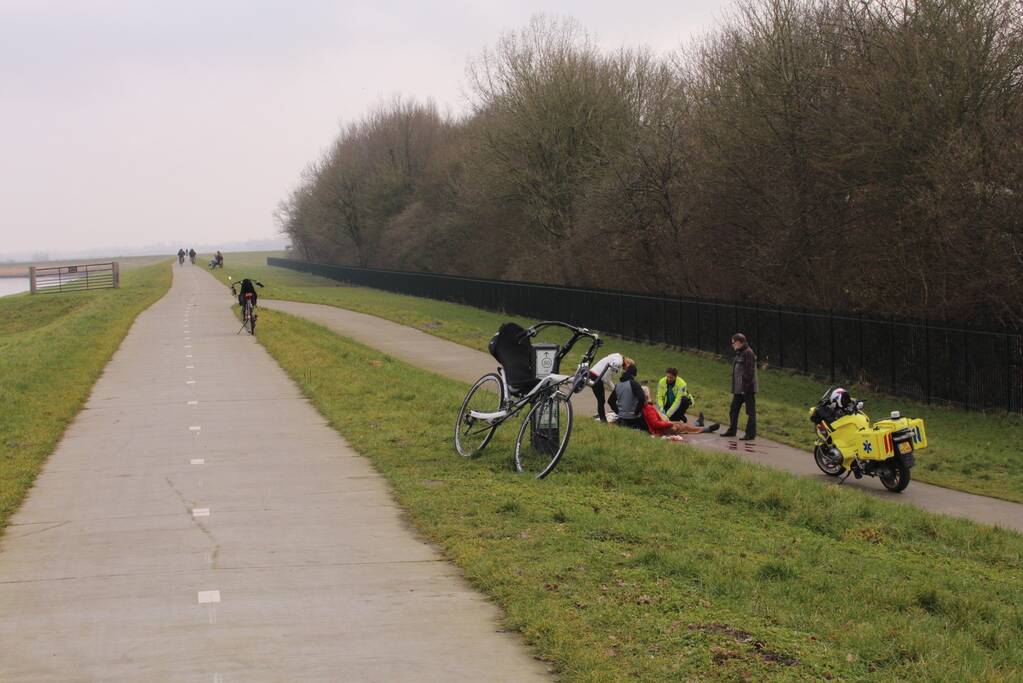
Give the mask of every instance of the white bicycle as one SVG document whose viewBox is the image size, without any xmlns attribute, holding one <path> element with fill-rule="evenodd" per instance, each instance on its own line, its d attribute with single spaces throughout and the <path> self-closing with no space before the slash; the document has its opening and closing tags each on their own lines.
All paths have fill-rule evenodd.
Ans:
<svg viewBox="0 0 1023 683">
<path fill-rule="evenodd" d="M 454 440 L 456 452 L 465 457 L 477 455 L 489 444 L 499 426 L 529 406 L 516 440 L 514 464 L 517 471 L 532 473 L 539 479 L 546 477 L 555 467 L 567 448 L 572 428 L 572 412 L 571 397 L 591 383 L 603 379 L 592 377 L 589 368 L 595 354 L 602 342 L 595 332 L 556 321 L 542 321 L 526 329 L 514 323 L 505 323 L 489 343 L 490 352 L 501 365 L 496 372 L 486 374 L 477 380 L 464 399 L 456 420 Z M 537 355 L 531 341 L 543 328 L 560 327 L 572 331 L 572 336 L 566 344 L 554 348 L 539 361 L 542 366 L 537 373 Z M 587 339 L 590 343 L 573 375 L 558 374 L 560 362 L 580 339 Z"/>
</svg>

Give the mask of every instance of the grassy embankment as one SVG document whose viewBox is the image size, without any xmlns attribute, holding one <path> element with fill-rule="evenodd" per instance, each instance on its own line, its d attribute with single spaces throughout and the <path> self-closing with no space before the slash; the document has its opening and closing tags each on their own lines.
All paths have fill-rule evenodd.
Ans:
<svg viewBox="0 0 1023 683">
<path fill-rule="evenodd" d="M 1023 503 L 1023 458 L 1019 458 L 1019 444 L 1023 442 L 1023 420 L 1018 415 L 984 414 L 931 405 L 863 390 L 855 393 L 868 402 L 868 413 L 885 416 L 892 408 L 927 420 L 930 448 L 920 452 L 913 474 L 915 479 L 961 490 Z M 229 254 L 227 271 L 217 275 L 226 280 L 227 275 L 256 277 L 266 284 L 261 297 L 328 304 L 376 315 L 482 351 L 499 324 L 511 317 L 474 308 L 426 299 L 404 296 L 365 288 L 341 286 L 335 281 L 265 265 L 266 253 Z M 726 362 L 705 355 L 609 338 L 604 351 L 618 350 L 637 359 L 641 378 L 653 383 L 666 366 L 678 366 L 699 401 L 696 408 L 717 419 L 728 419 L 730 365 Z M 758 397 L 760 435 L 809 451 L 813 437 L 806 411 L 829 385 L 784 371 L 768 370 L 760 372 L 761 392 Z M 523 325 L 533 322 L 517 318 Z"/>
<path fill-rule="evenodd" d="M 481 457 L 467 461 L 453 454 L 451 438 L 453 414 L 466 385 L 416 369 L 299 318 L 263 310 L 258 337 L 335 428 L 386 476 L 413 523 L 458 564 L 474 584 L 503 607 L 509 621 L 566 680 L 592 681 L 647 680 L 1017 680 L 1023 673 L 1023 536 L 931 514 L 680 445 L 647 439 L 578 419 L 569 452 L 553 476 L 542 482 L 515 475 L 509 468 L 514 428 L 506 425 Z"/>
<path fill-rule="evenodd" d="M 59 294 L 21 294 L 0 298 L 0 471 L 0 533 L 32 484 L 41 467 L 87 398 L 93 385 L 138 314 L 160 298 L 170 286 L 171 273 L 168 263 L 122 270 L 121 288 Z"/>
<path fill-rule="evenodd" d="M 44 261 L 0 263 L 0 277 L 29 277 L 29 266 L 48 267 L 53 267 L 62 265 L 92 263 L 104 263 L 112 261 L 118 261 L 122 270 L 141 267 L 167 261 L 169 255 L 152 255 L 148 256 L 116 257 L 94 257 L 75 259 Z"/>
</svg>

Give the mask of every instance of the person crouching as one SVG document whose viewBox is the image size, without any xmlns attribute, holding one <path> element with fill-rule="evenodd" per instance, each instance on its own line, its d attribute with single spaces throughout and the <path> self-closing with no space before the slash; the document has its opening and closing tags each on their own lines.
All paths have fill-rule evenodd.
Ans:
<svg viewBox="0 0 1023 683">
<path fill-rule="evenodd" d="M 634 362 L 627 362 L 624 366 L 620 380 L 616 385 L 608 400 L 609 405 L 618 417 L 617 423 L 622 426 L 645 431 L 647 428 L 642 415 L 642 409 L 645 399 L 642 386 L 636 381 L 637 367 Z"/>
</svg>

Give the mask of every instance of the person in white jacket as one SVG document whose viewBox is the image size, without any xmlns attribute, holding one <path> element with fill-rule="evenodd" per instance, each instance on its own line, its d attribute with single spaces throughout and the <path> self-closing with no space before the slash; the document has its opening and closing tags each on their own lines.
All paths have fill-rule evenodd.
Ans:
<svg viewBox="0 0 1023 683">
<path fill-rule="evenodd" d="M 606 396 L 613 391 L 624 367 L 635 364 L 631 358 L 624 357 L 621 353 L 613 353 L 605 356 L 594 363 L 590 369 L 590 385 L 597 402 L 597 413 L 594 418 L 602 422 L 607 422 L 606 407 Z"/>
</svg>

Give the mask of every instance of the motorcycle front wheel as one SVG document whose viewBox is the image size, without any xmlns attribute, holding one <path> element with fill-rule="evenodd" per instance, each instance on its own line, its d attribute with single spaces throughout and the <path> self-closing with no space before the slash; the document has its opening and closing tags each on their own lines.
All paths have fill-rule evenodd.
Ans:
<svg viewBox="0 0 1023 683">
<path fill-rule="evenodd" d="M 901 457 L 897 456 L 889 460 L 879 471 L 878 476 L 881 482 L 889 491 L 896 492 L 901 492 L 907 487 L 911 479 L 910 470 Z"/>
<path fill-rule="evenodd" d="M 843 473 L 843 468 L 840 463 L 836 464 L 827 458 L 824 449 L 829 448 L 825 444 L 820 444 L 814 448 L 814 460 L 818 467 L 826 474 L 830 476 L 838 476 Z"/>
</svg>

